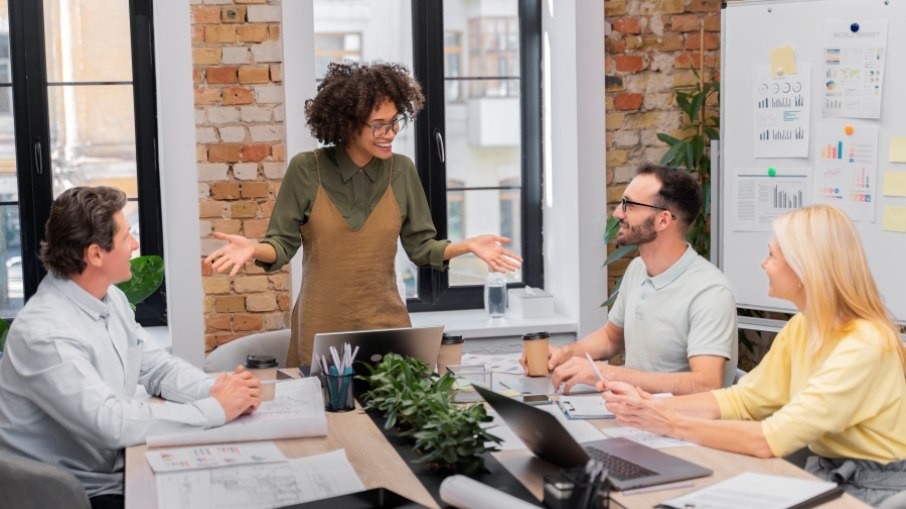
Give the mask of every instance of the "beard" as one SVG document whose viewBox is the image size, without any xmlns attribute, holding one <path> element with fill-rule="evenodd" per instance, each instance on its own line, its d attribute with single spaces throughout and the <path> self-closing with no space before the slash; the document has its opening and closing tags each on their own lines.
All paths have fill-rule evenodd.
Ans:
<svg viewBox="0 0 906 509">
<path fill-rule="evenodd" d="M 629 225 L 628 229 L 624 232 L 619 233 L 615 241 L 618 246 L 633 245 L 637 246 L 654 241 L 657 237 L 657 233 L 654 228 L 654 217 L 652 216 L 647 218 L 643 224 L 639 225 Z M 622 220 L 620 224 L 629 224 Z"/>
</svg>

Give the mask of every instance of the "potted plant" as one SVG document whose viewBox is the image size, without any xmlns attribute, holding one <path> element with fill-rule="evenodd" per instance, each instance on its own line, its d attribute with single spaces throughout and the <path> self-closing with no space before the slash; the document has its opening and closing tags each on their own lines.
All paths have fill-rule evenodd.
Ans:
<svg viewBox="0 0 906 509">
<path fill-rule="evenodd" d="M 490 420 L 483 405 L 477 404 L 467 407 L 461 407 L 453 402 L 454 376 L 447 374 L 440 376 L 429 371 L 424 362 L 390 353 L 374 368 L 369 367 L 370 375 L 361 378 L 369 382 L 371 389 L 362 396 L 366 410 L 377 410 L 385 416 L 384 429 L 402 428 L 401 436 L 408 437 L 414 440 L 414 449 L 423 455 L 415 462 L 426 463 L 440 472 L 456 472 L 468 475 L 479 472 L 485 467 L 481 455 L 496 449 L 487 445 L 498 443 L 502 440 L 482 429 L 481 424 Z"/>
</svg>

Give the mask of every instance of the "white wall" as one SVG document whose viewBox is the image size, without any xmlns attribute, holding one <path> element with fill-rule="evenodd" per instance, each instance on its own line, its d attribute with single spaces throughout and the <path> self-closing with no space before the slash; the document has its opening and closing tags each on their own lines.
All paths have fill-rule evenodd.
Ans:
<svg viewBox="0 0 906 509">
<path fill-rule="evenodd" d="M 198 186 L 195 147 L 195 129 L 191 50 L 190 0 L 169 0 L 154 3 L 155 55 L 157 73 L 158 115 L 158 136 L 161 179 L 161 191 L 169 329 L 171 333 L 173 353 L 200 367 L 204 359 L 204 341 L 203 292 L 201 280 Z"/>
<path fill-rule="evenodd" d="M 577 2 L 545 0 L 543 10 L 545 69 L 543 73 L 545 104 L 544 245 L 546 289 L 554 295 L 557 311 L 577 320 L 579 339 L 606 322 L 606 310 L 598 305 L 606 299 L 606 271 L 601 266 L 607 254 L 603 239 L 607 216 L 606 193 L 604 48 L 604 0 L 584 0 Z"/>
</svg>

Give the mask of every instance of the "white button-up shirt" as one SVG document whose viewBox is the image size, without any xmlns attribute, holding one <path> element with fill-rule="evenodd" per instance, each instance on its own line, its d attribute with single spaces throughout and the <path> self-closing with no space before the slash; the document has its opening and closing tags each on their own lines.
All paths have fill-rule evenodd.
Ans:
<svg viewBox="0 0 906 509">
<path fill-rule="evenodd" d="M 135 321 L 133 312 L 124 294 L 113 285 L 100 301 L 71 280 L 47 275 L 34 295 L 14 320 L 0 365 L 0 448 L 68 469 L 83 483 L 89 496 L 123 492 L 124 448 L 145 442 L 147 435 L 222 425 L 225 421 L 224 408 L 209 394 L 214 381 L 200 370 L 160 349 L 147 347 L 147 334 Z M 140 382 L 149 394 L 168 400 L 164 404 L 132 398 Z"/>
</svg>

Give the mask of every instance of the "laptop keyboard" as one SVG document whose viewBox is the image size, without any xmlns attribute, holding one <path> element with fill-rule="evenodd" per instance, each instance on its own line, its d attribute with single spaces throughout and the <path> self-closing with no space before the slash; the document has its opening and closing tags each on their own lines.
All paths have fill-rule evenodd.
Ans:
<svg viewBox="0 0 906 509">
<path fill-rule="evenodd" d="M 592 459 L 602 462 L 607 470 L 609 476 L 621 480 L 631 480 L 656 475 L 658 473 L 619 457 L 614 456 L 594 447 L 585 447 L 586 451 L 588 452 Z"/>
</svg>

